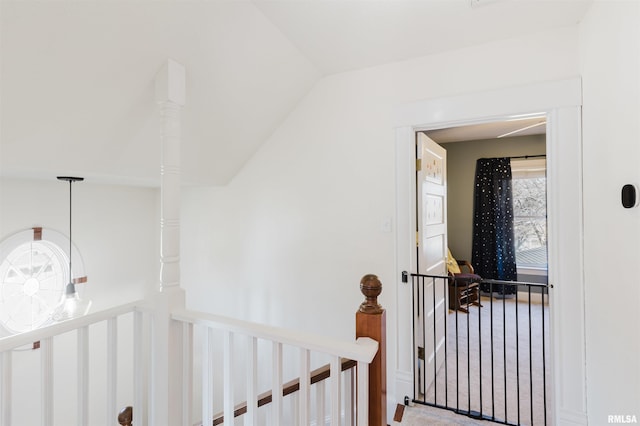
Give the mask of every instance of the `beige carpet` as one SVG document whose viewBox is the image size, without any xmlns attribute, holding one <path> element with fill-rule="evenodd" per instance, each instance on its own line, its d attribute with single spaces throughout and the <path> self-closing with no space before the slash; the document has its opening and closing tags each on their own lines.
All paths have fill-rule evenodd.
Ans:
<svg viewBox="0 0 640 426">
<path fill-rule="evenodd" d="M 493 305 L 488 297 L 482 297 L 483 308 L 470 307 L 470 314 L 458 312 L 457 349 L 456 344 L 456 313 L 449 312 L 447 322 L 447 364 L 439 369 L 436 380 L 437 394 L 434 386 L 430 387 L 426 396 L 419 396 L 429 402 L 465 410 L 471 410 L 510 424 L 545 425 L 542 324 L 544 314 L 546 365 L 546 383 L 549 390 L 550 378 L 548 331 L 549 327 L 548 306 L 537 303 L 516 302 L 515 299 L 493 299 Z M 439 424 L 434 421 L 449 421 L 441 424 L 479 424 L 468 417 L 456 415 L 445 410 L 427 410 L 433 415 L 442 416 L 441 420 L 433 418 L 428 422 L 420 422 L 420 411 L 417 407 L 406 412 L 412 423 L 401 424 Z M 447 397 L 445 402 L 445 370 L 448 384 Z M 550 424 L 550 409 L 547 405 L 547 424 Z M 481 339 L 478 338 L 479 330 L 478 321 L 481 322 Z M 467 322 L 471 338 L 467 340 Z M 519 336 L 516 340 L 516 322 Z M 467 353 L 471 356 L 467 365 Z M 482 405 L 479 397 L 482 389 Z M 533 403 L 529 397 L 533 393 Z M 493 339 L 490 333 L 493 328 Z M 493 360 L 491 352 L 493 345 Z"/>
<path fill-rule="evenodd" d="M 465 416 L 459 415 L 447 410 L 414 404 L 405 408 L 402 423 L 394 422 L 394 425 L 412 426 L 445 426 L 454 425 L 462 426 L 485 425 L 492 424 L 485 421 L 475 420 Z"/>
</svg>

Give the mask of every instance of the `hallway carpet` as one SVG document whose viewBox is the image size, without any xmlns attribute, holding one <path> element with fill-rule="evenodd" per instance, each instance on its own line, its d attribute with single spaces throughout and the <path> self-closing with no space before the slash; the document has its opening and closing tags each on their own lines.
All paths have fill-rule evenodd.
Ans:
<svg viewBox="0 0 640 426">
<path fill-rule="evenodd" d="M 465 416 L 456 414 L 448 410 L 425 406 L 417 404 L 412 404 L 411 406 L 405 407 L 404 414 L 402 418 L 402 422 L 394 422 L 394 425 L 413 426 L 469 426 L 482 425 L 489 426 L 493 424 L 485 421 L 475 420 Z"/>
</svg>

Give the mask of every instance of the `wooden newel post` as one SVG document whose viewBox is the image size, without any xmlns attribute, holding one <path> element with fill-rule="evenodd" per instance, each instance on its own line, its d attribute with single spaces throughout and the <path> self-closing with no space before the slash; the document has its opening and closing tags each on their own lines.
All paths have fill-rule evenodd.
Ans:
<svg viewBox="0 0 640 426">
<path fill-rule="evenodd" d="M 369 368 L 369 426 L 387 426 L 386 371 L 386 311 L 377 303 L 377 297 L 381 294 L 382 285 L 377 276 L 369 274 L 363 277 L 360 283 L 360 288 L 365 298 L 356 315 L 356 338 L 363 337 L 368 337 L 379 342 L 379 349 Z"/>
<path fill-rule="evenodd" d="M 118 416 L 118 421 L 119 425 L 124 426 L 132 426 L 133 413 L 132 412 L 133 410 L 131 406 L 128 406 L 123 409 L 120 412 Z"/>
</svg>

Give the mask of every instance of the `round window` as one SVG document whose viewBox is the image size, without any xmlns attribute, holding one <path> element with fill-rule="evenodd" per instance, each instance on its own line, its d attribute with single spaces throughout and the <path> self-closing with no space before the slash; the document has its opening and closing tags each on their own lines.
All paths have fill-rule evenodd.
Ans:
<svg viewBox="0 0 640 426">
<path fill-rule="evenodd" d="M 65 287 L 69 280 L 68 254 L 62 247 L 66 239 L 68 245 L 68 237 L 56 232 L 39 228 L 20 232 L 4 240 L 0 245 L 0 322 L 5 329 L 13 334 L 33 330 L 51 322 L 54 310 L 62 300 Z M 83 268 L 74 248 L 74 273 Z"/>
</svg>

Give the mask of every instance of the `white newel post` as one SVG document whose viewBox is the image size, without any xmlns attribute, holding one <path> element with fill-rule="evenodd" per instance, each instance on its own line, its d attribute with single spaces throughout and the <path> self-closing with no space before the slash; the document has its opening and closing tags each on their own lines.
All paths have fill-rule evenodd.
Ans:
<svg viewBox="0 0 640 426">
<path fill-rule="evenodd" d="M 185 302 L 184 292 L 180 287 L 180 177 L 181 111 L 185 103 L 186 84 L 184 66 L 169 59 L 156 76 L 156 100 L 160 106 L 161 124 L 161 195 L 160 240 L 161 262 L 159 290 L 157 294 L 152 324 L 152 348 L 149 396 L 150 400 L 149 425 L 160 426 L 191 425 L 189 410 L 183 402 L 183 389 L 190 389 L 190 374 L 184 374 L 182 367 L 184 354 L 182 342 L 184 335 L 182 326 L 171 321 L 170 314 L 173 309 L 184 308 Z"/>
</svg>

